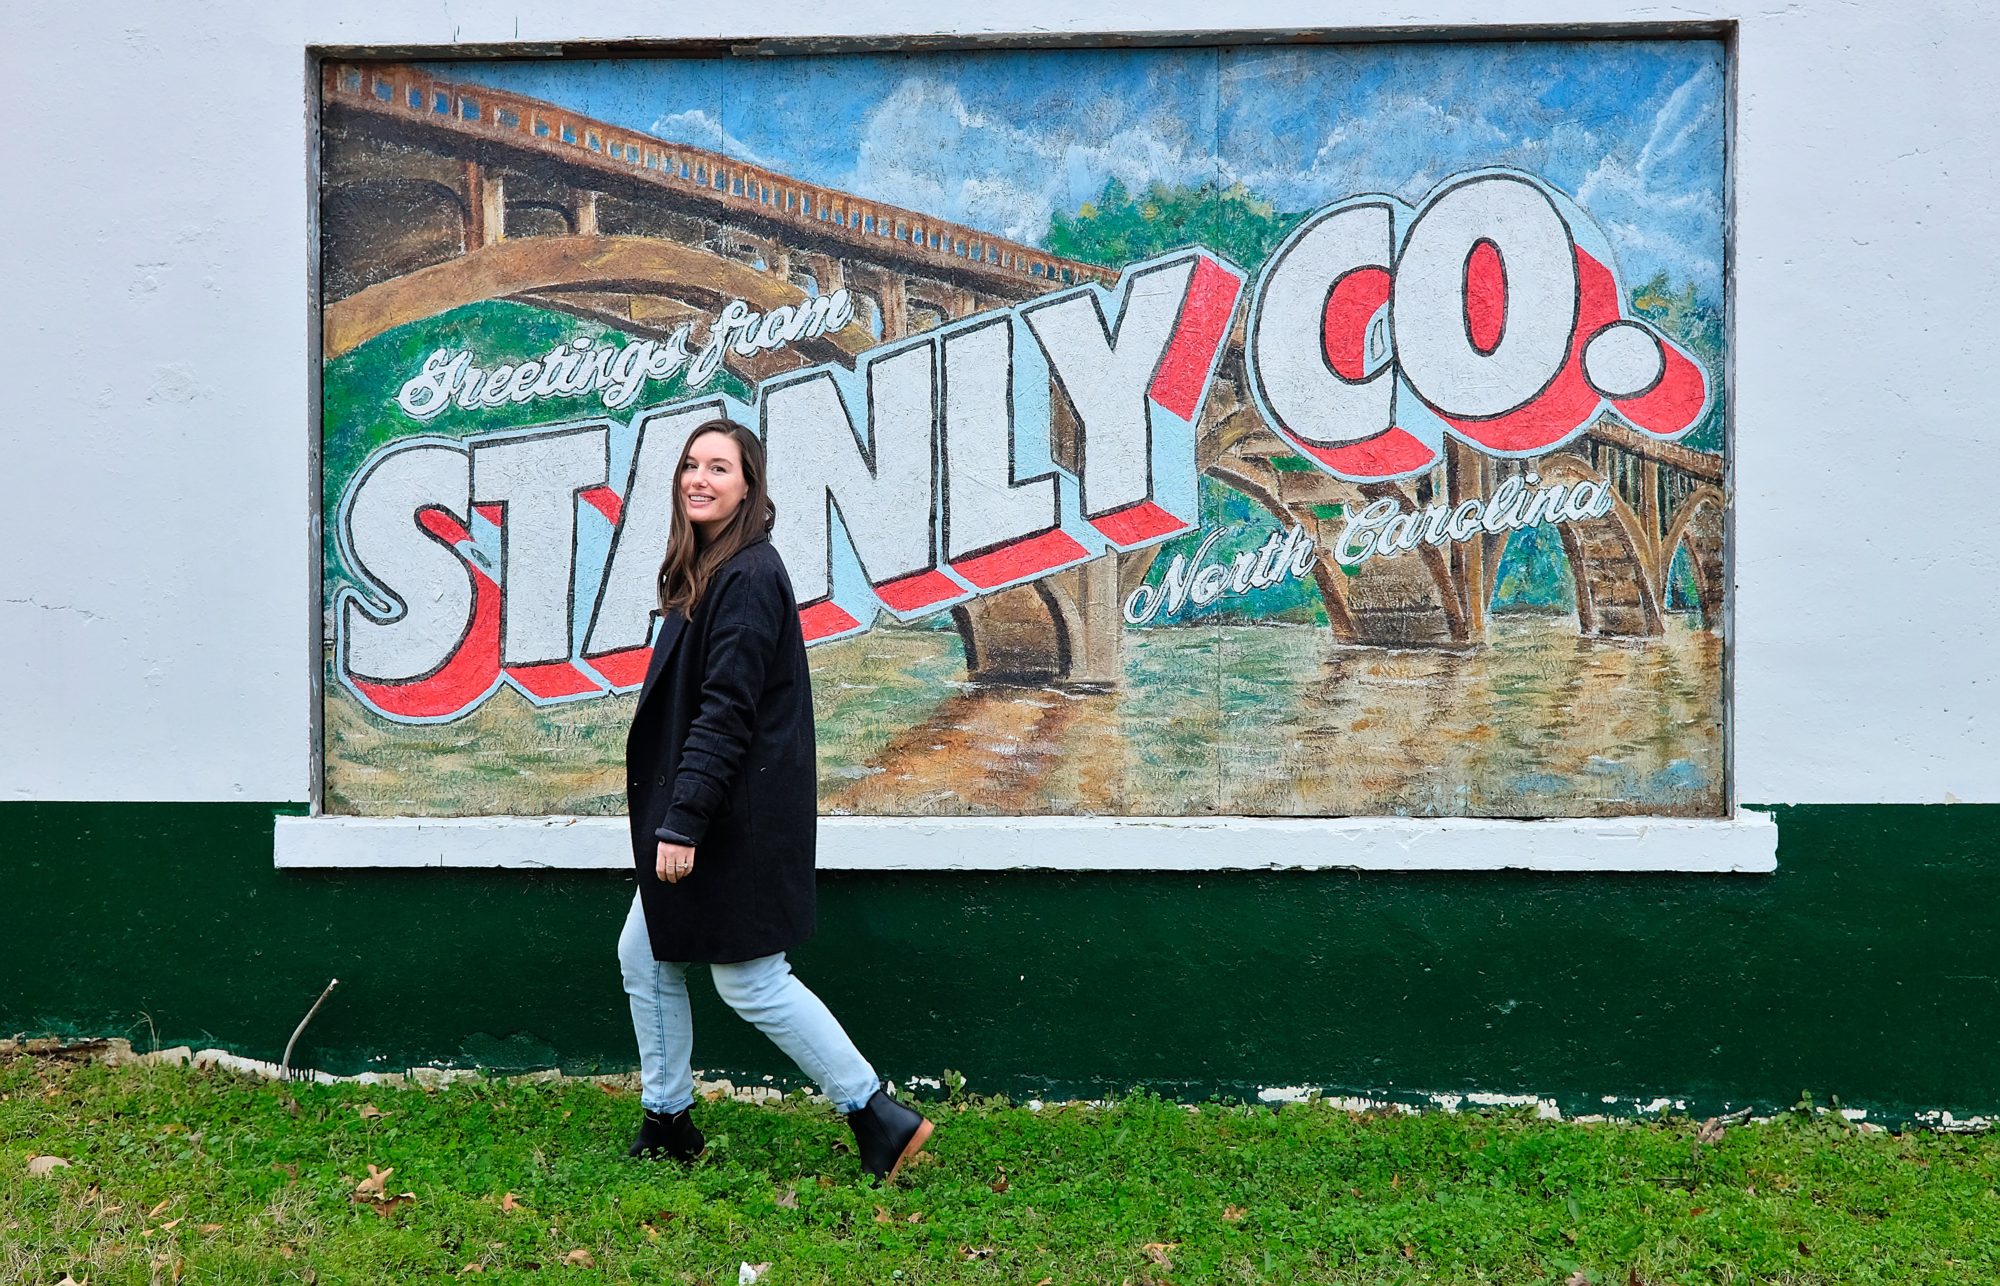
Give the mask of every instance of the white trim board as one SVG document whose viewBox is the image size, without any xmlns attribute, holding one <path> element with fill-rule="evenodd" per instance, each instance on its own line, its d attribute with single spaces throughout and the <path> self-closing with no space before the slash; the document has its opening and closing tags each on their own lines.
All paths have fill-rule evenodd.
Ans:
<svg viewBox="0 0 2000 1286">
<path fill-rule="evenodd" d="M 1246 817 L 1142 818 L 1069 817 L 973 818 L 829 817 L 819 824 L 817 866 L 824 870 L 927 871 L 1069 870 L 1108 871 L 1339 869 L 1386 870 L 1765 873 L 1776 870 L 1777 823 L 1769 814 L 1746 812 L 1729 819 L 1624 818 L 1535 820 L 1362 818 L 1306 819 Z M 280 869 L 407 868 L 630 869 L 628 821 L 623 817 L 380 818 L 325 816 L 276 818 L 274 864 Z"/>
</svg>

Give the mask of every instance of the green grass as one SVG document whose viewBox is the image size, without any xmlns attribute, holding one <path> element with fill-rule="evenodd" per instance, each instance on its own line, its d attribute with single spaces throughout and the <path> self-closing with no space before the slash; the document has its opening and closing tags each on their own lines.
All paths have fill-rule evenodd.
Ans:
<svg viewBox="0 0 2000 1286">
<path fill-rule="evenodd" d="M 1525 1113 L 1357 1115 L 1325 1105 L 1185 1107 L 1150 1096 L 1034 1112 L 996 1100 L 962 1099 L 927 1106 L 940 1125 L 927 1160 L 887 1191 L 865 1185 L 836 1114 L 796 1098 L 776 1108 L 722 1100 L 698 1105 L 712 1155 L 692 1171 L 623 1159 L 638 1102 L 594 1084 L 478 1082 L 433 1090 L 279 1084 L 167 1065 L 116 1068 L 18 1056 L 0 1064 L 0 1280 L 12 1283 L 292 1282 L 512 1281 L 734 1283 L 741 1261 L 773 1265 L 761 1281 L 885 1283 L 1531 1282 L 1664 1283 L 1955 1283 L 2000 1280 L 2000 1141 L 1988 1136 L 1862 1134 L 1834 1118 L 1798 1113 L 1699 1143 L 1694 1122 L 1544 1123 Z M 352 1198 L 371 1165 L 392 1169 L 385 1190 L 416 1196 L 384 1214 Z M 72 1163 L 37 1178 L 27 1162 L 43 1153 Z"/>
</svg>

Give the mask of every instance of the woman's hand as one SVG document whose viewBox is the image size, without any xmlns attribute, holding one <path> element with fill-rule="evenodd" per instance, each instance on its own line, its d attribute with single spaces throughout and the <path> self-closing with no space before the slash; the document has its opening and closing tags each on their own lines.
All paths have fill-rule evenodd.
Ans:
<svg viewBox="0 0 2000 1286">
<path fill-rule="evenodd" d="M 659 879 L 672 883 L 690 874 L 694 864 L 696 850 L 692 847 L 660 841 L 657 847 L 656 870 Z"/>
</svg>

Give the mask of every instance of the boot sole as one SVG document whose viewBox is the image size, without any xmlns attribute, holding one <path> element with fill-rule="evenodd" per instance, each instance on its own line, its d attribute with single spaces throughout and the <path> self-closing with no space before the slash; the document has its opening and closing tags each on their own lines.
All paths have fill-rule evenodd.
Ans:
<svg viewBox="0 0 2000 1286">
<path fill-rule="evenodd" d="M 884 1185 L 893 1183 L 901 1167 L 923 1147 L 934 1131 L 934 1124 L 927 1119 L 921 1121 L 919 1126 L 896 1160 L 882 1180 Z"/>
</svg>

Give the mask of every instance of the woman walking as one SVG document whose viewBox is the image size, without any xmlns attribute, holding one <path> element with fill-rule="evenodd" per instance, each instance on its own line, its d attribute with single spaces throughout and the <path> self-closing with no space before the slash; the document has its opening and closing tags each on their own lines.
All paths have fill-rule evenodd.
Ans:
<svg viewBox="0 0 2000 1286">
<path fill-rule="evenodd" d="M 784 952 L 813 934 L 815 914 L 816 764 L 809 670 L 793 592 L 783 562 L 767 538 L 776 517 L 766 493 L 763 444 L 742 425 L 722 418 L 697 426 L 683 449 L 669 541 L 658 579 L 662 622 L 627 741 L 627 790 L 638 890 L 619 939 L 619 956 L 640 1054 L 644 1119 L 629 1154 L 693 1161 L 706 1140 L 692 1120 L 692 1029 L 685 976 L 691 962 L 708 962 L 718 993 L 737 1014 L 763 1031 L 848 1117 L 863 1168 L 885 1182 L 926 1142 L 932 1124 L 893 1098 L 825 1005 L 792 974 Z"/>
</svg>

